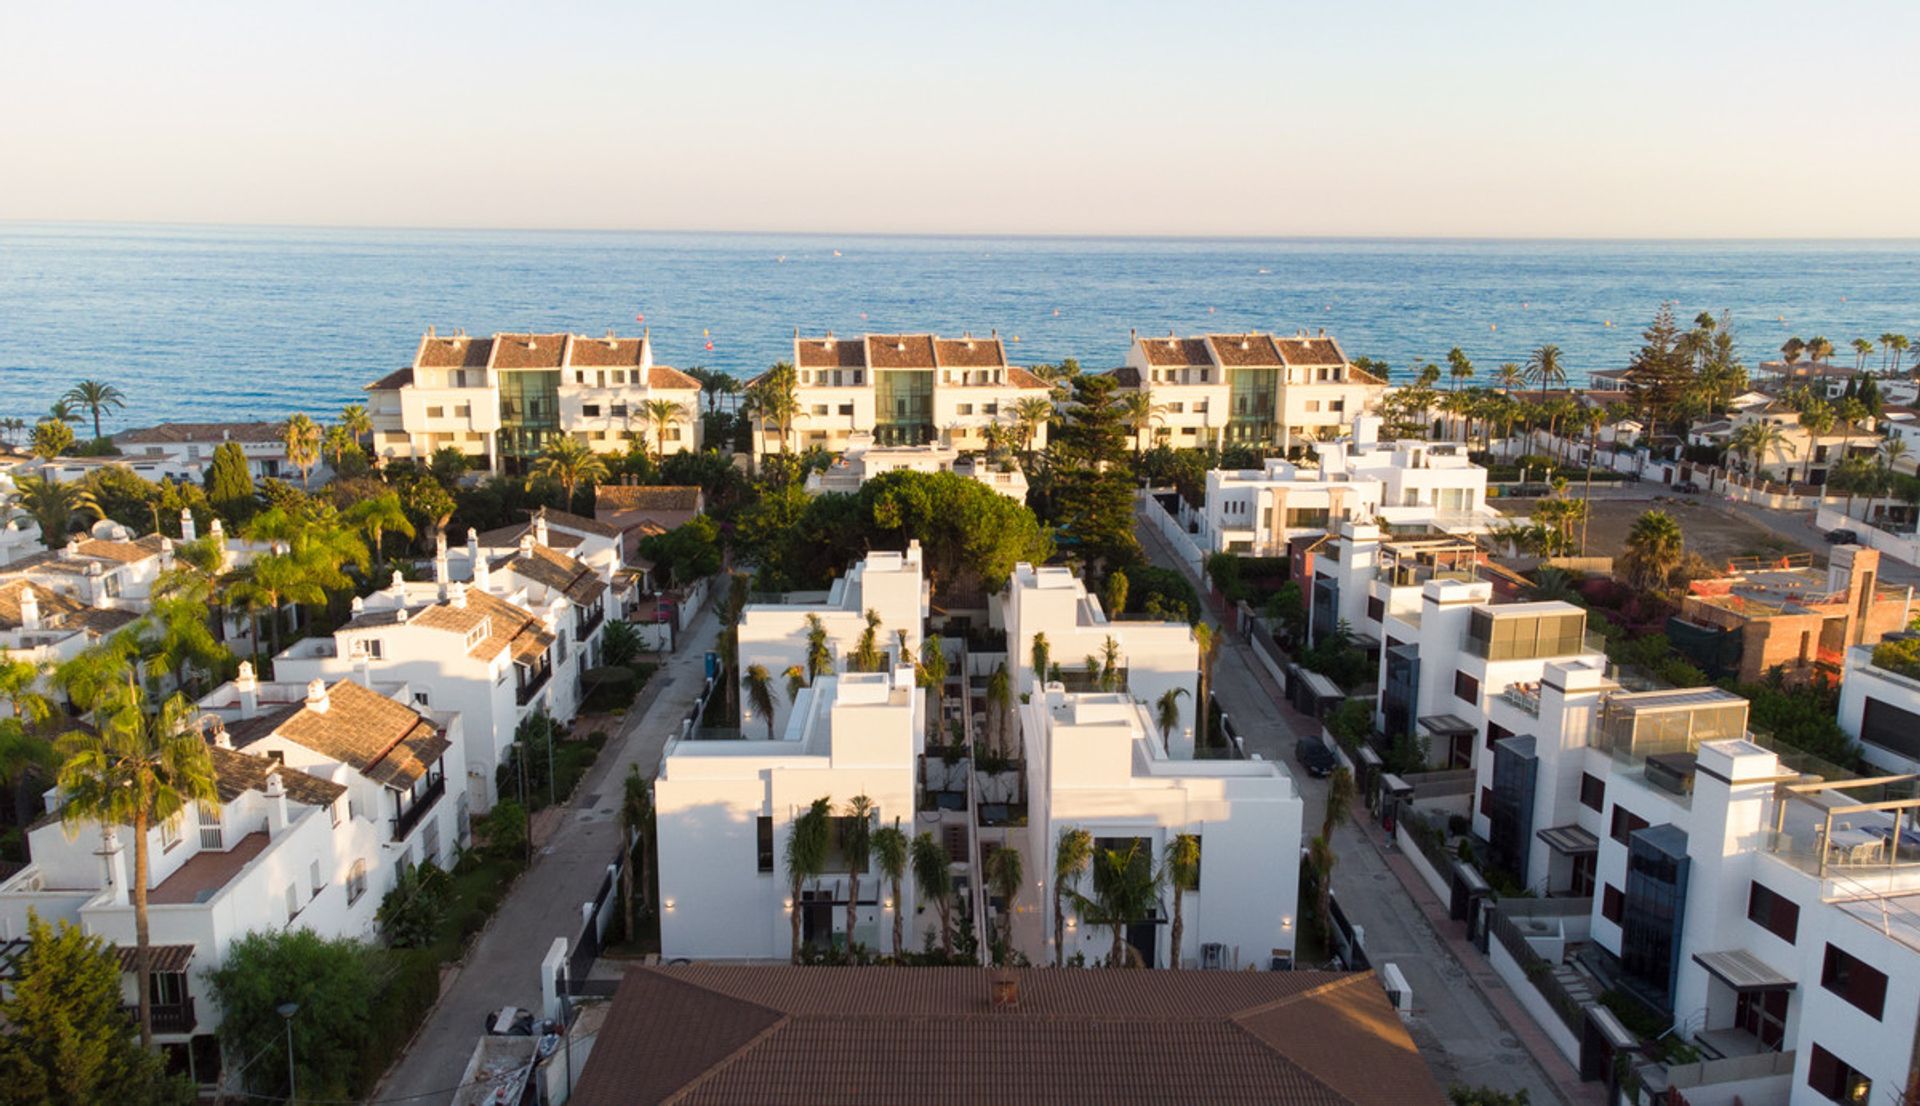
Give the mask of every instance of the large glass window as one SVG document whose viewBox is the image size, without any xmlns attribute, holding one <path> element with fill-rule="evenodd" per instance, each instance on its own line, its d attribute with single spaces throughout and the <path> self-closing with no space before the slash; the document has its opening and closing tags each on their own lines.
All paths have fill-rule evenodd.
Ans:
<svg viewBox="0 0 1920 1106">
<path fill-rule="evenodd" d="M 1822 975 L 1822 986 L 1878 1020 L 1883 1014 L 1887 983 L 1887 975 L 1835 945 L 1827 944 Z"/>
<path fill-rule="evenodd" d="M 1791 944 L 1796 940 L 1799 909 L 1796 904 L 1756 881 L 1751 883 L 1748 911 L 1749 920 Z"/>
<path fill-rule="evenodd" d="M 1235 368 L 1231 374 L 1227 439 L 1233 442 L 1271 442 L 1276 435 L 1276 417 L 1279 368 Z"/>
<path fill-rule="evenodd" d="M 924 444 L 932 440 L 933 427 L 932 404 L 932 372 L 908 370 L 882 370 L 875 373 L 876 422 L 875 440 L 884 445 L 907 445 Z"/>
<path fill-rule="evenodd" d="M 536 455 L 543 449 L 548 438 L 558 431 L 558 396 L 559 372 L 555 370 L 501 372 L 500 377 L 501 427 L 499 437 L 502 455 L 513 458 L 524 458 Z"/>
<path fill-rule="evenodd" d="M 1621 964 L 1629 984 L 1655 1005 L 1670 1011 L 1684 921 L 1689 862 L 1685 852 L 1686 835 L 1675 826 L 1667 825 L 1637 832 L 1630 838 L 1621 945 Z"/>
</svg>

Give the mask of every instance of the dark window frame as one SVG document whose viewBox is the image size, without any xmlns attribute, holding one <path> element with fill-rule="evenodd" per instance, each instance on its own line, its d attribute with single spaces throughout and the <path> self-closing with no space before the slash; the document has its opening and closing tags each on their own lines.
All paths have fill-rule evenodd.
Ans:
<svg viewBox="0 0 1920 1106">
<path fill-rule="evenodd" d="M 1624 914 L 1624 891 L 1609 884 L 1603 886 L 1601 914 L 1603 918 L 1617 925 L 1621 924 Z"/>
<path fill-rule="evenodd" d="M 1596 812 L 1604 812 L 1606 787 L 1605 781 L 1588 773 L 1582 772 L 1579 795 L 1579 800 L 1582 805 Z"/>
<path fill-rule="evenodd" d="M 1468 703 L 1478 705 L 1480 690 L 1480 680 L 1463 670 L 1456 670 L 1453 686 L 1453 693 L 1455 698 Z"/>
<path fill-rule="evenodd" d="M 773 819 L 769 816 L 758 816 L 756 822 L 757 871 L 761 873 L 771 873 L 774 869 L 774 850 Z"/>
<path fill-rule="evenodd" d="M 1750 921 L 1790 944 L 1797 943 L 1798 904 L 1757 881 L 1751 881 L 1747 916 Z"/>
<path fill-rule="evenodd" d="M 1888 978 L 1886 973 L 1830 942 L 1826 945 L 1821 976 L 1821 986 L 1878 1021 L 1883 1019 Z"/>
</svg>

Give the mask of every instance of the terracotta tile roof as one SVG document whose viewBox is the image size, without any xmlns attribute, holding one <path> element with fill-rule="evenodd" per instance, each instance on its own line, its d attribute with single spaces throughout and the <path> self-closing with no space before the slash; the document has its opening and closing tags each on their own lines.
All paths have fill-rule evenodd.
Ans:
<svg viewBox="0 0 1920 1106">
<path fill-rule="evenodd" d="M 643 510 L 674 511 L 698 511 L 701 504 L 701 489 L 695 486 L 647 485 L 602 485 L 595 488 L 596 510 L 630 511 Z"/>
<path fill-rule="evenodd" d="M 864 368 L 866 364 L 866 345 L 862 339 L 837 339 L 830 337 L 819 339 L 796 339 L 796 367 L 809 368 Z"/>
<path fill-rule="evenodd" d="M 990 367 L 1001 367 L 1007 364 L 1002 344 L 997 337 L 981 339 L 967 337 L 959 339 L 934 339 L 934 355 L 939 366 L 961 368 Z"/>
<path fill-rule="evenodd" d="M 1137 390 L 1141 383 L 1141 376 L 1138 370 L 1130 366 L 1123 366 L 1112 370 L 1107 374 L 1115 380 L 1117 387 L 1128 390 Z"/>
<path fill-rule="evenodd" d="M 1323 338 L 1278 338 L 1276 343 L 1285 362 L 1290 365 L 1324 366 L 1346 364 L 1346 358 L 1334 340 Z"/>
<path fill-rule="evenodd" d="M 304 704 L 276 728 L 277 735 L 353 767 L 377 783 L 404 788 L 417 781 L 451 744 L 435 726 L 413 709 L 346 678 L 327 688 L 328 705 L 324 713 Z"/>
<path fill-rule="evenodd" d="M 22 627 L 20 598 L 23 591 L 29 587 L 33 588 L 43 627 L 54 629 L 69 628 L 69 620 L 82 617 L 93 609 L 74 598 L 54 591 L 42 585 L 34 585 L 24 579 L 0 584 L 0 629 L 17 629 Z"/>
<path fill-rule="evenodd" d="M 648 387 L 652 389 L 673 390 L 700 390 L 700 382 L 680 371 L 669 366 L 655 365 L 650 368 Z"/>
<path fill-rule="evenodd" d="M 1418 1052 L 1371 974 L 1216 972 L 1017 971 L 1019 1003 L 996 1010 L 989 1000 L 993 971 L 969 968 L 812 968 L 693 965 L 628 971 L 575 1093 L 581 1106 L 667 1102 L 697 1104 L 1036 1102 L 1117 1104 L 1170 1102 L 1320 1104 L 1386 1103 L 1428 1106 L 1444 1101 Z"/>
<path fill-rule="evenodd" d="M 414 368 L 410 366 L 395 371 L 365 386 L 366 391 L 385 391 L 398 390 L 412 385 L 414 378 Z"/>
<path fill-rule="evenodd" d="M 493 367 L 500 369 L 556 369 L 561 366 L 569 336 L 564 334 L 500 334 L 495 336 Z"/>
<path fill-rule="evenodd" d="M 1279 351 L 1271 335 L 1255 333 L 1243 334 L 1212 334 L 1207 339 L 1218 358 L 1220 364 L 1231 367 L 1280 367 L 1283 363 Z"/>
<path fill-rule="evenodd" d="M 328 807 L 347 791 L 345 786 L 298 770 L 279 765 L 263 756 L 258 756 L 210 744 L 209 751 L 216 778 L 217 791 L 221 802 L 232 802 L 248 791 L 265 792 L 268 776 L 277 772 L 289 799 L 307 806 Z"/>
<path fill-rule="evenodd" d="M 437 336 L 431 335 L 424 336 L 416 355 L 415 366 L 430 368 L 485 368 L 488 363 L 494 340 L 490 338 L 474 338 L 461 335 Z"/>
<path fill-rule="evenodd" d="M 1008 366 L 1007 371 L 1007 380 L 1012 386 L 1023 389 L 1034 389 L 1051 391 L 1051 386 L 1044 380 L 1027 369 L 1016 366 Z"/>
<path fill-rule="evenodd" d="M 252 743 L 275 732 L 281 723 L 303 708 L 303 704 L 267 705 L 260 713 L 251 718 L 236 719 L 225 722 L 225 726 L 230 740 L 237 749 L 243 749 Z"/>
<path fill-rule="evenodd" d="M 532 529 L 532 524 L 528 522 L 505 526 L 477 534 L 477 541 L 482 548 L 503 548 L 517 545 L 520 538 Z M 580 537 L 562 532 L 558 533 L 550 531 L 548 544 L 555 548 L 573 548 L 581 544 Z"/>
<path fill-rule="evenodd" d="M 561 527 L 583 533 L 612 538 L 620 536 L 620 529 L 593 518 L 544 506 L 540 512 L 549 522 L 550 527 Z"/>
<path fill-rule="evenodd" d="M 934 341 L 930 335 L 867 335 L 866 342 L 868 364 L 875 368 L 935 368 Z"/>
<path fill-rule="evenodd" d="M 227 440 L 259 444 L 280 442 L 284 436 L 284 422 L 188 422 L 164 423 L 152 427 L 127 430 L 113 435 L 114 443 L 122 445 L 196 443 L 219 443 Z"/>
<path fill-rule="evenodd" d="M 1143 337 L 1139 339 L 1149 365 L 1156 367 L 1179 367 L 1210 366 L 1214 363 L 1204 338 Z"/>
<path fill-rule="evenodd" d="M 166 539 L 158 535 L 149 535 L 133 541 L 115 541 L 99 539 L 88 539 L 80 541 L 78 549 L 81 555 L 126 564 L 136 563 L 162 554 L 165 550 Z"/>
<path fill-rule="evenodd" d="M 633 367 L 642 364 L 644 352 L 644 340 L 639 338 L 595 338 L 575 335 L 570 342 L 568 360 L 569 365 L 584 367 Z"/>
<path fill-rule="evenodd" d="M 107 637 L 138 621 L 142 616 L 137 612 L 116 608 L 101 608 L 87 607 L 64 617 L 62 624 L 68 628 L 83 629 L 96 637 Z"/>
<path fill-rule="evenodd" d="M 163 945 L 149 945 L 149 970 L 155 972 L 183 972 L 187 970 L 195 951 L 195 946 L 191 944 L 167 944 Z M 115 947 L 114 951 L 118 957 L 119 969 L 123 974 L 137 971 L 138 946 Z"/>
<path fill-rule="evenodd" d="M 584 606 L 593 602 L 605 593 L 605 584 L 592 567 L 547 546 L 535 544 L 529 556 L 514 555 L 496 562 L 491 566 L 497 570 L 507 570 L 563 594 L 573 603 Z"/>
<path fill-rule="evenodd" d="M 415 620 L 419 625 L 465 635 L 485 621 L 488 633 L 468 649 L 468 656 L 490 660 L 504 650 L 512 650 L 514 658 L 519 659 L 528 647 L 527 643 L 543 640 L 549 643 L 554 639 L 531 612 L 488 593 L 469 587 L 465 607 L 461 608 L 444 603 L 425 608 Z"/>
</svg>

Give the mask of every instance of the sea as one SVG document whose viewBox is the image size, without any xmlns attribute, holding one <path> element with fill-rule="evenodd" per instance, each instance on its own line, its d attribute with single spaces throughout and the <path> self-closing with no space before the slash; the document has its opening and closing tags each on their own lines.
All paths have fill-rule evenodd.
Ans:
<svg viewBox="0 0 1920 1106">
<path fill-rule="evenodd" d="M 1558 344 L 1575 385 L 1593 370 L 1623 366 L 1659 305 L 1671 301 L 1683 322 L 1701 311 L 1731 312 L 1742 356 L 1750 366 L 1773 355 L 1788 336 L 1827 336 L 1850 361 L 1849 340 L 1895 331 L 1920 337 L 1920 241 L 1696 241 L 1082 238 L 374 229 L 0 223 L 0 415 L 34 419 L 79 378 L 112 381 L 128 398 L 106 430 L 170 421 L 273 419 L 301 410 L 323 419 L 363 397 L 363 385 L 409 362 L 423 330 L 651 332 L 658 362 L 749 375 L 790 356 L 792 334 L 922 331 L 1001 335 L 1016 365 L 1076 360 L 1093 370 L 1122 362 L 1130 334 L 1326 330 L 1352 355 L 1385 360 L 1398 380 L 1460 346 L 1484 379 L 1543 343 Z"/>
</svg>

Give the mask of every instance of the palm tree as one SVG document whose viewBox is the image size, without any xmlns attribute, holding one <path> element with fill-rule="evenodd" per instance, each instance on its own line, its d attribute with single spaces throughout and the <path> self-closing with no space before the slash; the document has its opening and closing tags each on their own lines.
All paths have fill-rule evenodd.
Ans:
<svg viewBox="0 0 1920 1106">
<path fill-rule="evenodd" d="M 1899 373 L 1906 351 L 1910 348 L 1911 340 L 1906 336 L 1892 333 L 1887 340 L 1887 344 L 1892 354 L 1892 372 Z"/>
<path fill-rule="evenodd" d="M 1866 360 L 1876 348 L 1874 341 L 1863 338 L 1855 338 L 1849 344 L 1856 354 L 1856 371 L 1864 372 Z"/>
<path fill-rule="evenodd" d="M 1163 740 L 1163 749 L 1171 756 L 1171 736 L 1179 726 L 1179 697 L 1187 695 L 1187 688 L 1177 687 L 1166 690 L 1157 701 L 1157 720 Z"/>
<path fill-rule="evenodd" d="M 36 423 L 30 436 L 29 445 L 30 452 L 43 462 L 43 470 L 54 457 L 58 456 L 74 444 L 74 436 L 71 426 L 61 419 L 49 418 Z"/>
<path fill-rule="evenodd" d="M 1331 904 L 1331 876 L 1338 859 L 1328 838 L 1323 834 L 1310 840 L 1308 851 L 1308 864 L 1315 877 L 1315 915 L 1324 937 L 1330 937 L 1333 929 L 1330 910 Z"/>
<path fill-rule="evenodd" d="M 1606 421 L 1606 413 L 1598 408 L 1583 406 L 1577 409 L 1576 420 L 1587 432 L 1585 489 L 1583 499 L 1584 504 L 1581 539 L 1581 556 L 1587 555 L 1588 524 L 1590 520 L 1593 466 L 1597 451 L 1597 435 L 1599 427 Z"/>
<path fill-rule="evenodd" d="M 16 416 L 0 417 L 0 439 L 11 445 L 16 435 L 26 429 L 28 425 L 25 420 Z"/>
<path fill-rule="evenodd" d="M 1751 455 L 1755 474 L 1762 475 L 1765 455 L 1770 451 L 1778 451 L 1786 442 L 1785 434 L 1782 428 L 1771 423 L 1753 423 L 1748 428 L 1751 432 L 1747 437 L 1747 448 Z"/>
<path fill-rule="evenodd" d="M 793 821 L 785 846 L 784 862 L 789 878 L 789 908 L 791 931 L 791 960 L 797 964 L 800 960 L 803 910 L 801 904 L 801 894 L 807 881 L 817 880 L 823 875 L 831 846 L 832 834 L 832 804 L 829 796 L 814 799 L 807 812 Z"/>
<path fill-rule="evenodd" d="M 81 417 L 70 399 L 63 398 L 58 400 L 50 407 L 48 416 L 50 420 L 71 425 L 79 422 Z"/>
<path fill-rule="evenodd" d="M 653 426 L 656 440 L 655 465 L 664 464 L 665 434 L 677 422 L 690 416 L 683 404 L 664 398 L 648 400 L 643 409 L 646 417 Z"/>
<path fill-rule="evenodd" d="M 1680 565 L 1683 555 L 1683 536 L 1680 526 L 1670 514 L 1655 510 L 1645 512 L 1635 521 L 1626 539 L 1624 554 L 1620 559 L 1629 584 L 1649 590 L 1664 588 L 1673 571 Z"/>
<path fill-rule="evenodd" d="M 869 608 L 865 613 L 865 624 L 850 660 L 854 671 L 868 673 L 884 671 L 886 664 L 885 653 L 878 644 L 878 632 L 881 625 L 881 618 L 875 609 Z"/>
<path fill-rule="evenodd" d="M 322 444 L 322 452 L 333 464 L 337 470 L 349 448 L 355 448 L 355 443 L 349 431 L 343 425 L 335 424 L 325 429 Z"/>
<path fill-rule="evenodd" d="M 746 574 L 729 570 L 727 594 L 719 603 L 720 628 L 716 647 L 723 665 L 722 682 L 725 686 L 727 712 L 730 717 L 739 717 L 738 685 L 733 676 L 739 661 L 738 638 L 739 622 L 749 594 L 749 581 Z"/>
<path fill-rule="evenodd" d="M 1014 405 L 1013 412 L 1023 445 L 1023 452 L 1031 459 L 1039 428 L 1045 425 L 1053 416 L 1053 405 L 1046 397 L 1032 396 L 1018 400 Z"/>
<path fill-rule="evenodd" d="M 623 782 L 622 801 L 619 813 L 623 844 L 630 852 L 629 861 L 620 868 L 626 941 L 633 942 L 637 940 L 635 912 L 635 878 L 633 870 L 636 863 L 643 866 L 638 881 L 644 895 L 647 884 L 647 874 L 644 866 L 648 852 L 647 837 L 651 831 L 654 815 L 649 784 L 637 763 L 630 765 Z"/>
<path fill-rule="evenodd" d="M 757 380 L 753 388 L 755 405 L 762 428 L 761 435 L 764 440 L 766 426 L 770 423 L 779 428 L 782 454 L 789 452 L 793 422 L 800 412 L 797 372 L 789 362 L 778 362 Z"/>
<path fill-rule="evenodd" d="M 952 912 L 953 888 L 951 860 L 945 848 L 927 832 L 921 832 L 912 840 L 911 863 L 919 901 L 934 905 L 940 922 L 942 950 L 946 958 L 953 956 Z"/>
<path fill-rule="evenodd" d="M 1122 967 L 1132 962 L 1125 939 L 1127 927 L 1151 917 L 1159 902 L 1159 893 L 1165 880 L 1164 868 L 1157 871 L 1141 839 L 1134 839 L 1126 849 L 1099 849 L 1092 858 L 1094 877 L 1093 896 L 1086 896 L 1076 891 L 1071 893 L 1078 914 L 1090 924 L 1110 927 L 1112 942 L 1108 962 L 1109 967 Z"/>
<path fill-rule="evenodd" d="M 1210 740 L 1209 727 L 1209 690 L 1212 664 L 1218 645 L 1217 637 L 1210 625 L 1202 621 L 1195 624 L 1192 631 L 1197 647 L 1198 667 L 1198 694 L 1196 704 L 1196 748 L 1206 748 Z"/>
<path fill-rule="evenodd" d="M 1121 417 L 1131 430 L 1135 438 L 1136 458 L 1145 452 L 1148 442 L 1148 437 L 1154 423 L 1163 417 L 1166 411 L 1166 405 L 1153 402 L 1150 391 L 1144 390 L 1125 393 L 1120 400 Z"/>
<path fill-rule="evenodd" d="M 889 883 L 893 920 L 891 953 L 897 957 L 903 953 L 904 927 L 904 914 L 903 883 L 909 860 L 911 845 L 896 816 L 893 826 L 877 828 L 872 834 L 871 849 L 881 875 Z"/>
<path fill-rule="evenodd" d="M 824 623 L 818 614 L 810 613 L 806 617 L 807 632 L 806 637 L 807 645 L 806 662 L 808 678 L 810 684 L 822 675 L 834 673 L 835 668 L 833 655 Z"/>
<path fill-rule="evenodd" d="M 1787 366 L 1794 366 L 1804 354 L 1806 343 L 1796 335 L 1788 338 L 1779 349 Z"/>
<path fill-rule="evenodd" d="M 265 613 L 268 618 L 272 653 L 279 653 L 283 609 L 289 605 L 325 603 L 325 590 L 296 558 L 289 554 L 266 554 L 255 558 L 242 569 L 228 589 L 230 600 L 253 612 L 256 620 L 255 645 L 258 641 L 257 623 L 259 614 Z"/>
<path fill-rule="evenodd" d="M 1022 856 L 1017 848 L 1004 844 L 994 852 L 986 866 L 986 883 L 991 893 L 1002 900 L 1002 925 L 1000 943 L 1004 951 L 1002 959 L 1011 959 L 1012 947 L 1011 943 L 1013 922 L 1018 897 L 1024 881 Z"/>
<path fill-rule="evenodd" d="M 915 670 L 916 684 L 931 691 L 933 711 L 929 721 L 930 736 L 944 737 L 944 696 L 945 684 L 948 673 L 948 662 L 940 635 L 928 635 L 922 644 L 920 658 Z M 902 640 L 903 655 L 906 649 Z"/>
<path fill-rule="evenodd" d="M 77 407 L 91 412 L 96 441 L 102 437 L 102 412 L 124 408 L 126 403 L 125 395 L 113 384 L 88 379 L 79 381 L 63 396 L 63 401 Z"/>
<path fill-rule="evenodd" d="M 1184 929 L 1183 902 L 1185 893 L 1198 889 L 1201 863 L 1201 839 L 1196 834 L 1182 833 L 1174 836 L 1167 844 L 1164 857 L 1164 868 L 1172 895 L 1172 916 L 1170 932 L 1170 967 L 1177 968 L 1181 967 Z"/>
<path fill-rule="evenodd" d="M 584 483 L 593 483 L 607 479 L 608 472 L 605 462 L 586 443 L 571 435 L 563 434 L 551 438 L 532 466 L 532 478 L 556 480 L 563 492 L 562 510 L 571 510 L 577 488 Z"/>
<path fill-rule="evenodd" d="M 1809 435 L 1803 482 L 1811 484 L 1811 465 L 1818 448 L 1818 438 L 1832 431 L 1835 421 L 1835 416 L 1832 408 L 1823 401 L 1817 401 L 1800 414 L 1800 425 Z"/>
<path fill-rule="evenodd" d="M 91 514 L 97 518 L 104 517 L 101 507 L 91 492 L 77 484 L 59 482 L 45 476 L 19 476 L 15 481 L 19 506 L 29 514 L 40 527 L 42 543 L 50 550 L 65 546 L 76 515 Z"/>
<path fill-rule="evenodd" d="M 1882 371 L 1883 375 L 1896 371 L 1895 367 L 1891 361 L 1891 356 L 1894 351 L 1894 341 L 1902 336 L 1891 332 L 1883 332 L 1879 337 L 1879 343 L 1883 356 L 1883 362 Z"/>
<path fill-rule="evenodd" d="M 1349 769 L 1344 766 L 1336 766 L 1329 777 L 1329 786 L 1323 818 L 1322 835 L 1330 840 L 1337 825 L 1346 818 L 1355 795 L 1354 779 Z"/>
<path fill-rule="evenodd" d="M 1475 370 L 1471 362 L 1457 345 L 1448 351 L 1447 360 L 1449 364 L 1448 375 L 1451 390 L 1457 391 L 1462 384 L 1474 376 Z"/>
<path fill-rule="evenodd" d="M 398 532 L 410 539 L 415 536 L 415 528 L 403 506 L 397 492 L 388 492 L 354 503 L 340 516 L 346 524 L 365 534 L 377 568 L 384 570 L 384 534 L 389 531 Z"/>
<path fill-rule="evenodd" d="M 1525 372 L 1520 365 L 1509 362 L 1500 365 L 1496 371 L 1495 376 L 1501 390 L 1505 393 L 1510 393 L 1526 380 Z"/>
<path fill-rule="evenodd" d="M 987 696 L 993 722 L 990 732 L 989 747 L 997 751 L 1002 751 L 1011 746 L 1006 733 L 1011 702 L 1011 681 L 1006 667 L 1003 663 L 996 666 L 988 681 Z"/>
<path fill-rule="evenodd" d="M 1566 382 L 1566 373 L 1561 363 L 1561 352 L 1558 346 L 1553 344 L 1543 344 L 1531 352 L 1526 363 L 1526 378 L 1538 386 L 1543 393 L 1556 386 L 1563 386 Z"/>
<path fill-rule="evenodd" d="M 1078 881 L 1090 864 L 1094 843 L 1091 833 L 1083 828 L 1071 827 L 1063 829 L 1056 843 L 1054 859 L 1054 876 L 1053 899 L 1055 967 L 1064 966 L 1065 952 L 1065 901 L 1077 893 Z"/>
<path fill-rule="evenodd" d="M 1878 451 L 1879 460 L 1882 468 L 1887 471 L 1894 471 L 1897 464 L 1909 451 L 1904 439 L 1893 437 L 1885 440 L 1881 445 Z"/>
<path fill-rule="evenodd" d="M 1823 336 L 1815 336 L 1806 343 L 1806 351 L 1810 360 L 1817 364 L 1826 362 L 1833 352 L 1833 344 Z"/>
<path fill-rule="evenodd" d="M 370 439 L 373 432 L 372 420 L 363 404 L 350 404 L 343 407 L 337 424 L 347 432 L 356 443 Z"/>
<path fill-rule="evenodd" d="M 796 664 L 788 667 L 783 673 L 786 683 L 786 692 L 790 703 L 797 702 L 798 693 L 808 686 L 806 674 L 804 668 Z"/>
<path fill-rule="evenodd" d="M 1050 653 L 1050 646 L 1044 633 L 1036 633 L 1032 639 L 1030 651 L 1032 665 L 1035 673 L 1036 689 L 1043 687 L 1047 681 L 1051 658 Z"/>
<path fill-rule="evenodd" d="M 82 824 L 93 824 L 109 835 L 122 825 L 131 827 L 135 867 L 130 881 L 135 915 L 136 947 L 135 968 L 142 1047 L 152 1046 L 151 945 L 148 909 L 149 829 L 181 816 L 191 803 L 217 808 L 220 800 L 207 743 L 191 725 L 195 710 L 183 696 L 174 695 L 152 713 L 130 665 L 125 668 L 125 688 L 112 694 L 99 711 L 97 728 L 68 732 L 55 745 L 62 763 L 56 783 L 66 797 L 61 817 L 71 831 Z"/>
<path fill-rule="evenodd" d="M 846 816 L 840 820 L 840 847 L 848 875 L 848 903 L 846 913 L 847 946 L 849 951 L 853 951 L 858 907 L 860 879 L 872 861 L 872 824 L 875 808 L 870 798 L 861 793 L 850 800 L 846 808 Z"/>
<path fill-rule="evenodd" d="M 303 488 L 308 486 L 310 473 L 319 460 L 322 436 L 319 426 L 309 417 L 303 413 L 294 413 L 283 428 L 283 443 L 288 463 L 301 472 Z"/>
<path fill-rule="evenodd" d="M 742 680 L 750 709 L 762 717 L 766 727 L 768 740 L 774 740 L 774 705 L 772 685 L 772 678 L 764 664 L 755 663 L 748 666 Z"/>
</svg>

